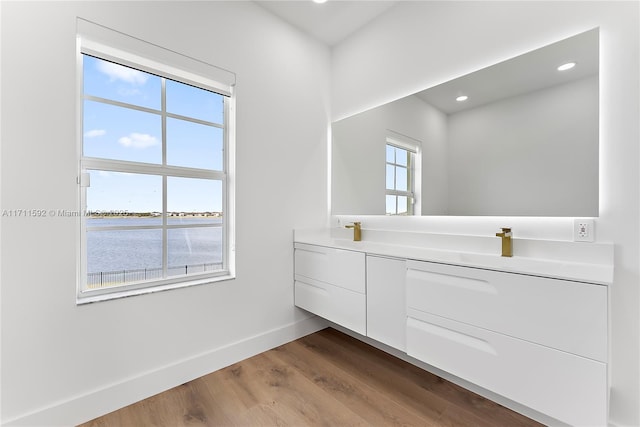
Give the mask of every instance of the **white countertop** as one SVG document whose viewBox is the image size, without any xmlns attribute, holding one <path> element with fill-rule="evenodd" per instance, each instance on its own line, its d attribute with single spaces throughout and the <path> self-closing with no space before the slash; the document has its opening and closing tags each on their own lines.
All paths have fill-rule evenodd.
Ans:
<svg viewBox="0 0 640 427">
<path fill-rule="evenodd" d="M 397 232 L 391 237 L 385 232 L 363 231 L 363 241 L 355 242 L 348 238 L 352 233 L 348 229 L 346 234 L 340 229 L 320 229 L 316 230 L 294 230 L 294 242 L 363 252 L 372 255 L 410 259 L 509 272 L 607 285 L 611 285 L 613 281 L 613 245 L 601 243 L 584 243 L 517 239 L 513 239 L 514 257 L 500 257 L 500 240 L 492 236 L 430 235 L 425 234 L 397 237 Z M 425 244 L 417 244 L 421 239 Z"/>
</svg>

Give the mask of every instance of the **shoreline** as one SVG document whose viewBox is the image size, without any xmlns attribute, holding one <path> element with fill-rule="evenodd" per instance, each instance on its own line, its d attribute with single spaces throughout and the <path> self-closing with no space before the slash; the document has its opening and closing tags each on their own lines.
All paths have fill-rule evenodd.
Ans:
<svg viewBox="0 0 640 427">
<path fill-rule="evenodd" d="M 95 219 L 131 219 L 150 218 L 148 219 L 162 218 L 162 215 L 148 215 L 133 214 L 129 215 L 87 215 L 86 218 Z M 184 215 L 168 215 L 167 218 L 194 219 L 199 219 L 203 218 L 212 219 L 221 219 L 224 217 L 221 215 L 210 215 L 186 214 Z"/>
</svg>

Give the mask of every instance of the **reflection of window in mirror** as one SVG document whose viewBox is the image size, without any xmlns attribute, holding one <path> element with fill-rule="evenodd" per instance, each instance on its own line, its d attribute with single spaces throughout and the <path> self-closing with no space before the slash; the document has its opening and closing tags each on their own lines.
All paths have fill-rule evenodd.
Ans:
<svg viewBox="0 0 640 427">
<path fill-rule="evenodd" d="M 387 137 L 386 142 L 386 212 L 387 215 L 415 215 L 416 197 L 416 184 L 417 154 L 419 150 L 419 143 L 400 140 L 395 138 Z"/>
</svg>

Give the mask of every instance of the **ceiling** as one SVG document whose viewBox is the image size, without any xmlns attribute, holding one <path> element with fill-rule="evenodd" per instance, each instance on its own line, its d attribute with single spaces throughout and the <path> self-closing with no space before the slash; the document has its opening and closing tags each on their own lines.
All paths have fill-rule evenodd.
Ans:
<svg viewBox="0 0 640 427">
<path fill-rule="evenodd" d="M 500 99 L 518 95 L 598 73 L 598 55 L 592 56 L 593 48 L 597 53 L 598 35 L 596 30 L 589 35 L 570 39 L 544 49 L 537 50 L 451 81 L 416 94 L 421 98 L 447 114 L 474 107 Z M 329 0 L 321 5 L 309 0 L 252 0 L 258 5 L 293 26 L 331 47 L 336 45 L 386 12 L 403 0 Z M 566 58 L 580 63 L 578 68 L 565 75 L 556 72 L 554 68 Z M 470 95 L 469 101 L 461 103 L 455 101 L 455 95 L 466 94 Z"/>
<path fill-rule="evenodd" d="M 254 0 L 260 6 L 302 31 L 310 35 L 328 46 L 334 46 L 370 22 L 396 4 L 399 0 L 378 0 L 374 1 L 360 0 L 330 0 L 322 4 L 317 4 L 310 0 L 290 0 L 286 1 Z"/>
</svg>

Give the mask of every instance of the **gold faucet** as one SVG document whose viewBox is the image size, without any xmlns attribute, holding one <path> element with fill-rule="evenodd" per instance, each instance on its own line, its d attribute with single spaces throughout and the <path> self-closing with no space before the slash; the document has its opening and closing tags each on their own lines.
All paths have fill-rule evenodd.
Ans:
<svg viewBox="0 0 640 427">
<path fill-rule="evenodd" d="M 349 228 L 353 228 L 354 231 L 353 236 L 353 240 L 356 241 L 361 241 L 361 222 L 354 222 L 353 225 L 347 225 L 344 227 Z"/>
<path fill-rule="evenodd" d="M 513 257 L 512 246 L 512 233 L 510 227 L 501 227 L 502 232 L 496 233 L 496 237 L 501 237 L 502 241 L 502 257 Z"/>
</svg>

